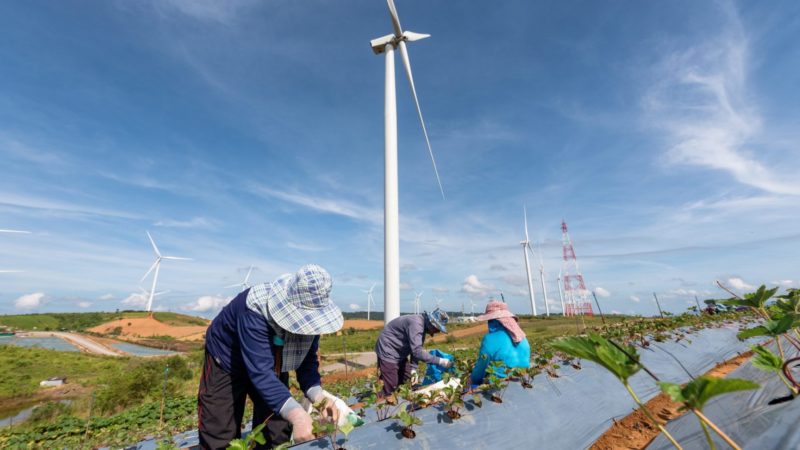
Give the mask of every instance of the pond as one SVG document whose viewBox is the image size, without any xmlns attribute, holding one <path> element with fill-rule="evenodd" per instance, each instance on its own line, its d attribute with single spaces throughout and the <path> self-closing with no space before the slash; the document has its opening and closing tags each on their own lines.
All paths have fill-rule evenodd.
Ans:
<svg viewBox="0 0 800 450">
<path fill-rule="evenodd" d="M 0 345 L 14 345 L 22 347 L 36 347 L 61 351 L 79 352 L 77 347 L 63 339 L 56 337 L 23 337 L 17 336 L 5 337 L 0 337 Z"/>
<path fill-rule="evenodd" d="M 156 356 L 171 355 L 176 354 L 176 352 L 137 345 L 129 343 L 118 342 L 110 345 L 116 349 L 135 356 L 145 357 Z"/>
<path fill-rule="evenodd" d="M 10 413 L 14 415 L 8 417 L 0 418 L 0 428 L 8 427 L 13 426 L 28 419 L 31 415 L 35 408 L 41 406 L 41 403 L 37 403 L 36 405 L 30 406 L 18 411 Z M 67 405 L 71 404 L 73 402 L 70 400 L 60 400 L 61 403 Z"/>
</svg>

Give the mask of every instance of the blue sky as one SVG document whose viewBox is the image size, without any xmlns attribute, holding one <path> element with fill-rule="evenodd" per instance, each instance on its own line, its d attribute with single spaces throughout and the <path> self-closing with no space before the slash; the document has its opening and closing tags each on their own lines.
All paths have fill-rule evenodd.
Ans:
<svg viewBox="0 0 800 450">
<path fill-rule="evenodd" d="M 797 286 L 800 211 L 800 112 L 800 5 L 796 2 L 589 2 L 459 2 L 395 0 L 404 28 L 433 35 L 409 46 L 417 86 L 446 195 L 440 197 L 406 81 L 398 71 L 402 310 L 411 311 L 414 290 L 423 291 L 423 306 L 430 309 L 436 296 L 450 310 L 502 293 L 516 311 L 529 312 L 521 250 L 523 204 L 527 204 L 530 233 L 544 262 L 549 296 L 557 304 L 556 276 L 561 265 L 560 220 L 566 218 L 587 286 L 598 292 L 605 312 L 655 314 L 652 292 L 657 292 L 666 310 L 683 311 L 696 296 L 722 296 L 712 283 L 722 279 L 741 291 L 762 283 Z M 0 274 L 0 312 L 107 310 L 143 307 L 137 285 L 153 258 L 144 230 L 150 230 L 164 253 L 195 259 L 163 263 L 156 308 L 212 316 L 236 290 L 222 287 L 240 280 L 250 265 L 256 266 L 252 280 L 267 281 L 311 261 L 327 267 L 334 276 L 334 299 L 345 310 L 366 306 L 364 290 L 376 282 L 376 300 L 382 309 L 383 219 L 383 58 L 371 54 L 369 40 L 392 32 L 383 1 L 137 0 L 70 3 L 38 1 L 0 3 L 0 229 L 30 230 L 30 234 L 0 233 L 0 270 L 22 270 Z"/>
</svg>

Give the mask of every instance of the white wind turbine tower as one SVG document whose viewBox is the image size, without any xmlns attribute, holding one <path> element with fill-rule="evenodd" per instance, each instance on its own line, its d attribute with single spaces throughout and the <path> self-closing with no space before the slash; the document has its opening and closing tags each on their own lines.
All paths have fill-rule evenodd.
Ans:
<svg viewBox="0 0 800 450">
<path fill-rule="evenodd" d="M 140 281 L 144 281 L 151 272 L 155 269 L 152 285 L 149 295 L 147 307 L 147 311 L 151 313 L 153 299 L 156 294 L 155 292 L 161 263 L 162 260 L 191 260 L 191 258 L 168 256 L 164 256 L 161 254 L 149 232 L 146 232 L 156 256 L 156 260 Z"/>
<path fill-rule="evenodd" d="M 474 309 L 476 305 L 475 304 L 474 300 L 471 299 L 470 301 L 471 307 L 471 315 L 474 319 Z"/>
<path fill-rule="evenodd" d="M 426 142 L 432 162 L 438 185 L 443 198 L 444 194 L 416 92 L 406 42 L 413 42 L 430 36 L 402 30 L 397 12 L 393 0 L 386 0 L 393 27 L 395 33 L 371 40 L 371 46 L 375 54 L 385 54 L 385 172 L 384 251 L 384 320 L 386 324 L 400 315 L 400 276 L 399 253 L 399 228 L 397 146 L 397 123 L 394 50 L 399 48 Z"/>
<path fill-rule="evenodd" d="M 421 301 L 421 297 L 423 293 L 424 292 L 415 292 L 414 307 L 415 305 L 415 314 L 419 314 L 420 305 Z"/>
<path fill-rule="evenodd" d="M 249 283 L 249 279 L 254 268 L 255 267 L 251 265 L 249 268 L 247 273 L 244 279 L 241 283 L 237 283 L 226 286 L 224 288 L 241 287 L 242 292 L 250 287 Z"/>
<path fill-rule="evenodd" d="M 0 229 L 0 233 L 13 234 L 30 234 L 30 231 L 17 230 L 9 229 Z M 0 270 L 0 273 L 20 273 L 24 271 L 18 270 Z"/>
<path fill-rule="evenodd" d="M 565 306 L 562 288 L 561 286 L 562 276 L 562 272 L 563 271 L 559 270 L 559 276 L 558 274 L 557 284 L 559 292 L 560 301 L 562 309 L 562 315 L 565 314 Z"/>
<path fill-rule="evenodd" d="M 367 320 L 370 320 L 371 308 L 373 305 L 374 307 L 374 302 L 373 291 L 376 285 L 377 284 L 373 284 L 370 288 L 369 290 L 361 290 L 364 292 L 368 294 L 367 299 Z"/>
<path fill-rule="evenodd" d="M 528 232 L 526 207 L 524 205 L 524 207 L 525 240 L 521 241 L 520 243 L 523 249 L 527 280 L 533 317 L 537 315 L 534 291 L 530 268 L 529 257 L 529 253 L 534 254 L 530 244 Z"/>
<path fill-rule="evenodd" d="M 546 311 L 546 316 L 549 317 L 550 315 L 549 306 L 549 302 L 547 294 L 547 291 L 545 283 L 545 278 L 543 264 L 542 249 L 540 244 L 539 260 L 540 258 L 540 276 L 541 286 L 543 291 L 545 307 Z"/>
</svg>

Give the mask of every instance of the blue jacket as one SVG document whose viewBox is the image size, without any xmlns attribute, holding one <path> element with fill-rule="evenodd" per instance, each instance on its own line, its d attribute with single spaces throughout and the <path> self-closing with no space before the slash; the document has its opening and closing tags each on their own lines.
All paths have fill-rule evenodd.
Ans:
<svg viewBox="0 0 800 450">
<path fill-rule="evenodd" d="M 239 294 L 218 314 L 206 332 L 206 350 L 223 370 L 237 379 L 245 381 L 249 379 L 270 410 L 277 413 L 292 395 L 275 373 L 272 342 L 275 332 L 269 325 L 264 316 L 249 309 L 246 302 L 249 289 Z M 306 393 L 312 387 L 320 385 L 318 354 L 319 337 L 317 336 L 303 361 L 296 371 L 296 376 L 302 390 Z"/>
<path fill-rule="evenodd" d="M 496 361 L 504 364 L 496 373 L 497 377 L 506 377 L 504 367 L 513 368 L 528 368 L 530 365 L 530 344 L 526 338 L 515 345 L 506 329 L 496 320 L 489 320 L 488 325 L 489 333 L 483 337 L 477 361 L 471 376 L 472 384 L 481 384 L 486 374 L 486 370 L 490 363 Z"/>
</svg>

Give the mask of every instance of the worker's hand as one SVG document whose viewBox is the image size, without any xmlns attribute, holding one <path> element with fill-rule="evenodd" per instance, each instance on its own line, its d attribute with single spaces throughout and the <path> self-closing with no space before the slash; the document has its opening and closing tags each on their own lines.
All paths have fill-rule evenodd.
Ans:
<svg viewBox="0 0 800 450">
<path fill-rule="evenodd" d="M 321 417 L 335 424 L 339 423 L 340 412 L 336 404 L 337 397 L 332 398 L 320 393 L 314 400 L 314 405 Z"/>
<path fill-rule="evenodd" d="M 453 365 L 453 361 L 445 358 L 440 358 L 438 366 L 448 369 L 452 367 Z"/>
<path fill-rule="evenodd" d="M 315 439 L 312 430 L 312 420 L 310 415 L 300 407 L 289 410 L 285 420 L 289 421 L 292 426 L 292 438 L 295 443 L 300 443 Z"/>
<path fill-rule="evenodd" d="M 410 376 L 411 374 L 410 378 L 412 385 L 416 385 L 420 383 L 419 374 L 417 370 L 412 370 Z"/>
</svg>

